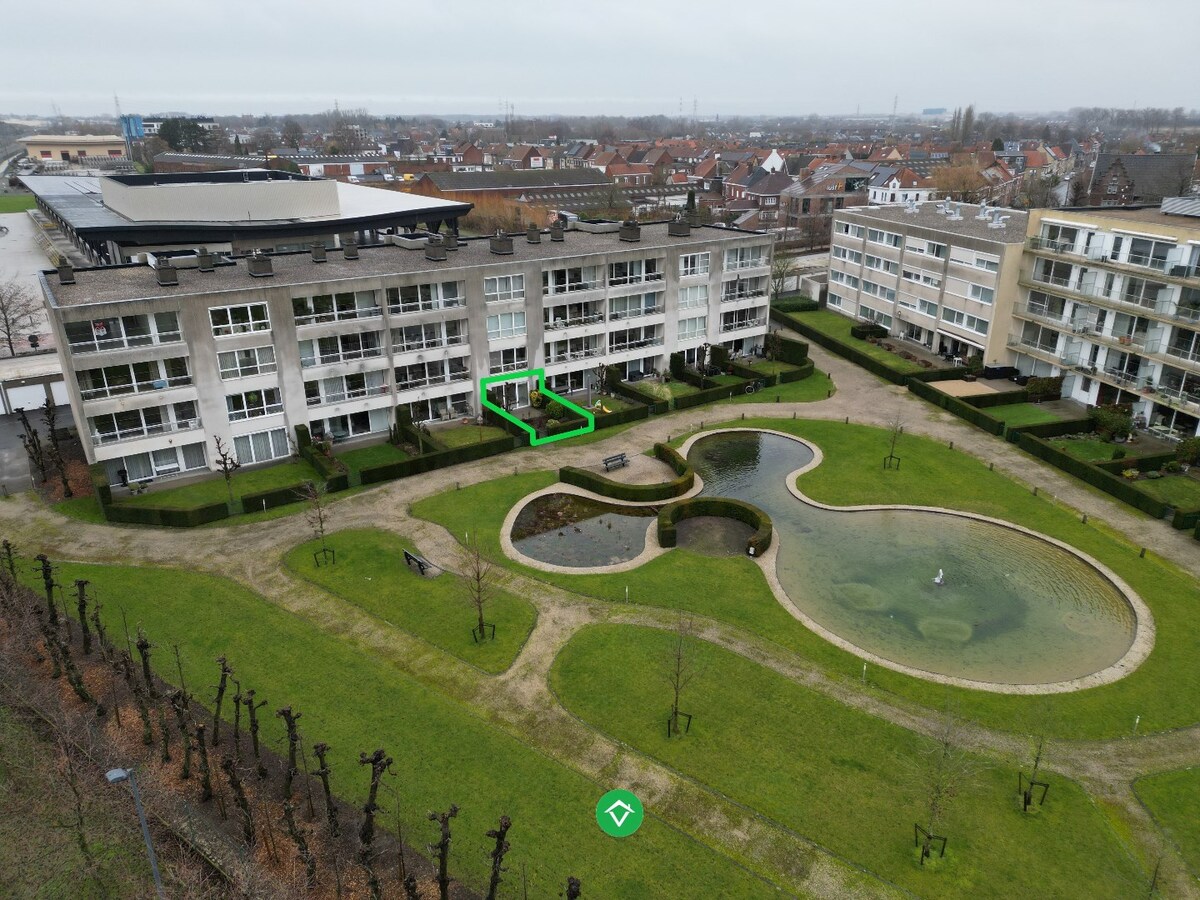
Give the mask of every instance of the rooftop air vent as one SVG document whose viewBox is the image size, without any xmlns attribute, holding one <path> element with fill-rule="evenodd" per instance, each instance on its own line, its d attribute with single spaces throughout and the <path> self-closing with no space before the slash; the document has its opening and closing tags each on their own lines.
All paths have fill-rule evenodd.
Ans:
<svg viewBox="0 0 1200 900">
<path fill-rule="evenodd" d="M 691 225 L 689 221 L 682 216 L 668 223 L 667 231 L 669 236 L 678 237 L 686 237 L 690 236 L 691 230 Z"/>
<path fill-rule="evenodd" d="M 200 247 L 197 253 L 197 267 L 200 272 L 212 272 L 214 269 L 214 258 L 212 253 L 208 251 L 206 247 Z"/>
<path fill-rule="evenodd" d="M 556 221 L 549 227 L 549 234 L 551 242 L 564 242 L 565 238 L 563 226 L 561 221 Z"/>
<path fill-rule="evenodd" d="M 627 220 L 621 224 L 619 231 L 619 240 L 625 242 L 640 242 L 640 227 L 635 220 Z"/>
<path fill-rule="evenodd" d="M 69 285 L 75 283 L 74 270 L 72 265 L 65 261 L 57 266 L 57 271 L 60 285 Z"/>
<path fill-rule="evenodd" d="M 155 265 L 158 286 L 174 286 L 179 284 L 178 276 L 176 268 L 168 261 L 162 260 Z"/>
<path fill-rule="evenodd" d="M 987 199 L 981 201 L 977 212 L 975 218 L 982 221 L 988 219 L 989 215 L 989 210 L 987 204 Z"/>
<path fill-rule="evenodd" d="M 427 240 L 425 246 L 425 259 L 432 261 L 445 261 L 447 257 L 446 249 L 440 237 L 436 235 L 431 235 Z"/>
<path fill-rule="evenodd" d="M 313 263 L 325 263 L 327 260 L 327 250 L 323 242 L 315 242 L 310 245 L 311 258 Z"/>
<path fill-rule="evenodd" d="M 249 274 L 253 277 L 259 278 L 268 277 L 273 277 L 273 265 L 270 257 L 259 253 L 255 253 L 249 257 L 247 262 Z"/>
<path fill-rule="evenodd" d="M 342 248 L 345 260 L 357 260 L 359 257 L 359 248 L 357 242 L 353 240 L 343 242 Z"/>
<path fill-rule="evenodd" d="M 530 224 L 527 229 L 526 237 L 528 243 L 535 244 L 541 243 L 541 233 L 537 226 L 533 224 Z"/>
<path fill-rule="evenodd" d="M 442 236 L 442 243 L 444 248 L 448 251 L 457 251 L 460 246 L 458 235 L 451 231 L 450 231 Z"/>
<path fill-rule="evenodd" d="M 496 230 L 498 231 L 490 238 L 489 245 L 490 252 L 497 255 L 512 255 L 514 251 L 513 241 L 511 237 L 500 230 Z"/>
</svg>

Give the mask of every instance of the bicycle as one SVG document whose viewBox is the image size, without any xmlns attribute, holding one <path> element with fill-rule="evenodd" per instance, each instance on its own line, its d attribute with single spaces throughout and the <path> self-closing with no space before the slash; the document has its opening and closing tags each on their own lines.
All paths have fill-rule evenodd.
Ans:
<svg viewBox="0 0 1200 900">
<path fill-rule="evenodd" d="M 765 389 L 765 382 L 758 380 L 747 384 L 745 388 L 745 393 L 748 395 Z"/>
</svg>

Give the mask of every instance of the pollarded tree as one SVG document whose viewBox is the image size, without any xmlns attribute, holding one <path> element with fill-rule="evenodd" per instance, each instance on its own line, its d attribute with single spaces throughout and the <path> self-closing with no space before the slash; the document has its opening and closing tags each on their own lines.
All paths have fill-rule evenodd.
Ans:
<svg viewBox="0 0 1200 900">
<path fill-rule="evenodd" d="M 234 454 L 223 442 L 220 436 L 214 438 L 217 464 L 218 469 L 222 474 L 227 486 L 229 504 L 232 508 L 234 502 L 232 486 L 233 473 L 242 466 Z"/>
</svg>

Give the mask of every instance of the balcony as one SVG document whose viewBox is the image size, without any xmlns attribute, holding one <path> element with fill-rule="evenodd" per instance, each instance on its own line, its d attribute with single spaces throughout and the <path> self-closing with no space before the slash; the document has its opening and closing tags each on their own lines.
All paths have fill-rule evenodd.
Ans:
<svg viewBox="0 0 1200 900">
<path fill-rule="evenodd" d="M 413 302 L 388 304 L 388 312 L 392 315 L 400 315 L 454 308 L 461 308 L 466 306 L 466 298 L 448 298 L 439 300 L 425 300 Z"/>
<path fill-rule="evenodd" d="M 382 315 L 382 307 L 376 306 L 368 308 L 345 310 L 296 316 L 294 324 L 298 327 L 320 324 L 328 324 L 338 322 L 375 318 Z"/>
<path fill-rule="evenodd" d="M 1030 250 L 1043 253 L 1071 257 L 1075 259 L 1094 261 L 1104 260 L 1104 245 L 1091 246 L 1086 252 L 1075 249 L 1073 242 L 1057 241 L 1037 236 L 1027 238 L 1027 245 Z"/>
<path fill-rule="evenodd" d="M 466 335 L 444 338 L 439 338 L 417 341 L 393 343 L 392 350 L 396 353 L 402 353 L 435 349 L 440 349 L 466 344 Z"/>
<path fill-rule="evenodd" d="M 593 324 L 604 321 L 604 313 L 597 312 L 592 314 L 570 318 L 556 318 L 551 321 L 544 322 L 544 330 L 548 331 L 559 330 Z"/>
<path fill-rule="evenodd" d="M 1200 390 L 1187 391 L 1180 388 L 1173 388 L 1159 385 L 1156 393 L 1171 405 L 1178 405 L 1193 412 L 1200 411 Z"/>
<path fill-rule="evenodd" d="M 653 337 L 622 343 L 610 343 L 609 353 L 616 353 L 649 347 L 662 346 L 664 342 L 663 337 Z"/>
<path fill-rule="evenodd" d="M 301 357 L 302 368 L 309 368 L 317 366 L 334 364 L 378 357 L 382 355 L 382 348 L 377 347 L 355 350 L 349 350 L 331 354 L 319 354 L 313 357 Z"/>
<path fill-rule="evenodd" d="M 582 350 L 570 351 L 553 355 L 547 354 L 545 361 L 546 365 L 552 365 L 563 364 L 575 361 L 597 357 L 603 355 L 603 348 L 598 346 L 596 347 L 586 348 Z"/>
<path fill-rule="evenodd" d="M 493 375 L 519 371 L 527 368 L 529 363 L 524 359 L 515 361 L 502 363 L 498 365 L 490 365 L 489 374 Z"/>
<path fill-rule="evenodd" d="M 721 298 L 722 303 L 734 302 L 751 299 L 765 299 L 768 291 L 764 288 L 747 289 L 730 291 L 723 291 Z"/>
<path fill-rule="evenodd" d="M 1065 316 L 1065 312 L 1057 313 L 1046 307 L 1035 304 L 1024 303 L 1026 304 L 1017 304 L 1014 308 L 1014 315 L 1020 318 L 1037 321 L 1058 328 L 1065 329 L 1069 328 L 1074 331 L 1078 328 L 1084 328 L 1088 326 L 1074 324 Z"/>
<path fill-rule="evenodd" d="M 766 318 L 754 318 L 756 319 L 739 320 L 729 323 L 722 323 L 720 332 L 724 333 L 762 326 L 766 324 Z"/>
<path fill-rule="evenodd" d="M 547 297 L 594 290 L 600 289 L 603 285 L 602 278 L 589 281 L 572 282 L 564 285 L 556 285 L 543 288 L 543 296 Z"/>
<path fill-rule="evenodd" d="M 658 272 L 654 272 L 643 275 L 619 276 L 614 276 L 609 278 L 609 287 L 615 287 L 626 286 L 657 282 L 662 281 L 664 277 L 664 273 Z"/>
<path fill-rule="evenodd" d="M 745 259 L 739 259 L 732 262 L 725 266 L 725 271 L 737 271 L 746 269 L 766 267 L 768 264 L 766 257 L 761 256 Z"/>
<path fill-rule="evenodd" d="M 144 425 L 138 428 L 123 429 L 113 432 L 103 432 L 91 431 L 92 444 L 96 446 L 115 443 L 163 434 L 200 429 L 202 425 L 199 417 L 175 422 L 165 422 L 155 425 Z"/>
<path fill-rule="evenodd" d="M 339 392 L 328 393 L 320 396 L 306 398 L 307 406 L 312 407 L 337 403 L 375 396 L 382 396 L 389 393 L 390 388 L 385 384 L 382 385 L 360 388 Z"/>
<path fill-rule="evenodd" d="M 651 308 L 640 308 L 610 313 L 609 317 L 609 321 L 619 321 L 664 313 L 664 306 L 656 306 Z"/>
<path fill-rule="evenodd" d="M 1057 342 L 1050 344 L 1041 343 L 1032 339 L 1023 338 L 1019 336 L 1010 336 L 1006 343 L 1006 347 L 1029 353 L 1041 354 L 1044 358 L 1048 357 L 1054 363 L 1060 365 L 1072 365 L 1071 360 L 1059 356 L 1057 348 Z"/>
<path fill-rule="evenodd" d="M 85 401 L 121 396 L 136 393 L 144 393 L 192 385 L 192 379 L 190 375 L 139 382 L 132 382 L 127 384 L 106 386 L 102 388 L 81 389 L 81 398 Z"/>
<path fill-rule="evenodd" d="M 153 347 L 165 344 L 173 344 L 181 341 L 181 331 L 173 331 L 153 335 L 131 336 L 70 343 L 69 346 L 71 353 L 75 355 L 125 349 L 135 349 Z"/>
</svg>

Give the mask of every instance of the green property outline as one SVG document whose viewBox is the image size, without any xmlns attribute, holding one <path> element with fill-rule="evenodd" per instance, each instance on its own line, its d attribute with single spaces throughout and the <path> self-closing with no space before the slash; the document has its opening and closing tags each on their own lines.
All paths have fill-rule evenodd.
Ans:
<svg viewBox="0 0 1200 900">
<path fill-rule="evenodd" d="M 528 433 L 531 446 L 536 446 L 590 433 L 595 430 L 595 415 L 545 387 L 544 368 L 522 370 L 517 372 L 480 378 L 480 397 L 482 405 L 515 424 Z M 557 401 L 567 408 L 577 413 L 587 421 L 585 426 L 552 436 L 538 437 L 536 430 L 528 424 L 490 401 L 487 397 L 487 390 L 491 385 L 535 376 L 538 381 L 538 391 Z"/>
</svg>

